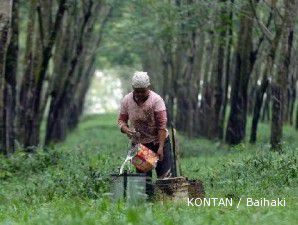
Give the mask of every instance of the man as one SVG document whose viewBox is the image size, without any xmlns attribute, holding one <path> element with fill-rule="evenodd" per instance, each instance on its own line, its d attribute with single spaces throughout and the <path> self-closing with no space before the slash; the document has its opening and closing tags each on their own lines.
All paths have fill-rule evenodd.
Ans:
<svg viewBox="0 0 298 225">
<path fill-rule="evenodd" d="M 120 110 L 120 114 L 118 120 L 118 124 L 121 132 L 127 134 L 132 140 L 133 145 L 140 143 L 144 145 L 159 155 L 159 161 L 157 162 L 156 173 L 158 178 L 170 177 L 173 159 L 172 155 L 171 146 L 168 130 L 166 129 L 167 117 L 165 104 L 163 99 L 156 93 L 149 88 L 150 84 L 150 79 L 146 72 L 140 72 L 138 71 L 133 74 L 132 83 L 133 91 L 126 95 L 122 100 Z M 151 181 L 152 175 L 152 171 L 148 171 L 147 175 Z M 130 123 L 128 126 L 128 120 Z"/>
</svg>

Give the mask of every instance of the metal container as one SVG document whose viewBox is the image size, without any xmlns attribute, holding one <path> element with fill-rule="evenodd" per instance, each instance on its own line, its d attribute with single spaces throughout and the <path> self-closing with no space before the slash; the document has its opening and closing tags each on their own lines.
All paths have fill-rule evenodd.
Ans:
<svg viewBox="0 0 298 225">
<path fill-rule="evenodd" d="M 111 196 L 113 201 L 117 201 L 121 199 L 123 199 L 130 203 L 136 203 L 144 201 L 147 199 L 146 190 L 146 174 L 144 173 L 127 173 L 127 171 L 124 171 L 124 173 L 119 175 L 120 174 L 111 174 Z"/>
</svg>

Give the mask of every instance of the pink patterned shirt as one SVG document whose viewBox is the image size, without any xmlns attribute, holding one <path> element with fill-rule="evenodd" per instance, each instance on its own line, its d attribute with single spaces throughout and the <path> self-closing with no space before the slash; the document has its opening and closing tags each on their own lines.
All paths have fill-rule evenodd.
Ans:
<svg viewBox="0 0 298 225">
<path fill-rule="evenodd" d="M 168 137 L 168 132 L 166 128 L 167 119 L 166 110 L 165 104 L 163 99 L 156 93 L 154 91 L 150 90 L 148 99 L 140 105 L 137 104 L 133 98 L 133 92 L 128 93 L 130 94 L 125 95 L 121 102 L 120 110 L 120 114 L 118 119 L 118 123 L 120 130 L 123 125 L 128 125 L 128 121 L 130 122 L 129 127 L 134 129 L 140 133 L 140 138 L 137 140 L 133 140 L 134 143 L 148 143 L 152 142 L 157 143 L 159 142 L 158 135 L 158 130 L 163 129 L 167 131 L 167 135 Z"/>
</svg>

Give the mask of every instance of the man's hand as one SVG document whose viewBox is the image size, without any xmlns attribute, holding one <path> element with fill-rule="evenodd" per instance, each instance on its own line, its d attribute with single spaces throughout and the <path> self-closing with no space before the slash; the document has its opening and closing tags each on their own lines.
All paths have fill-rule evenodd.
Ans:
<svg viewBox="0 0 298 225">
<path fill-rule="evenodd" d="M 159 155 L 159 160 L 162 161 L 163 161 L 164 156 L 163 151 L 163 146 L 160 146 L 157 152 L 158 157 Z"/>
<path fill-rule="evenodd" d="M 126 126 L 123 126 L 122 129 L 123 132 L 126 133 L 129 138 L 133 138 L 138 139 L 140 137 L 140 133 L 134 130 L 130 129 Z"/>
<path fill-rule="evenodd" d="M 138 138 L 140 137 L 140 133 L 136 131 L 129 129 L 128 129 L 126 133 L 129 138 L 139 139 Z"/>
<path fill-rule="evenodd" d="M 162 161 L 163 161 L 164 154 L 162 153 L 164 153 L 163 150 L 166 137 L 167 132 L 165 131 L 167 130 L 161 129 L 158 131 L 159 147 L 158 151 L 157 153 L 159 157 L 159 160 Z"/>
</svg>

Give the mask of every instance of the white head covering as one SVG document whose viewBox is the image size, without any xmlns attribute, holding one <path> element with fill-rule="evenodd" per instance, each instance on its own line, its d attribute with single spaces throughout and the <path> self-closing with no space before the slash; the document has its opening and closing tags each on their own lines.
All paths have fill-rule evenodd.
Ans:
<svg viewBox="0 0 298 225">
<path fill-rule="evenodd" d="M 132 84 L 133 88 L 147 88 L 150 84 L 150 79 L 148 75 L 147 76 L 147 72 L 140 71 L 136 71 L 133 76 L 132 79 Z"/>
</svg>

